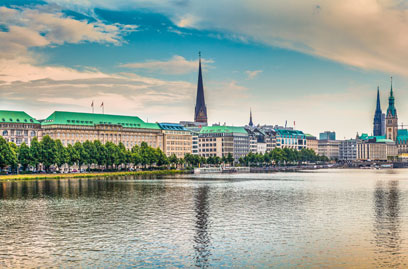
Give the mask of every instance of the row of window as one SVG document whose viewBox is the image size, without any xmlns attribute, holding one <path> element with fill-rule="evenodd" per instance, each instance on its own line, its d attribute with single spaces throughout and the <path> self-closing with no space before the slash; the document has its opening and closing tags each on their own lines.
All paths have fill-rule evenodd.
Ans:
<svg viewBox="0 0 408 269">
<path fill-rule="evenodd" d="M 13 135 L 19 136 L 23 136 L 21 135 L 27 136 L 30 132 L 30 136 L 35 137 L 37 133 L 34 131 L 29 132 L 28 130 L 5 130 L 2 132 L 2 136 L 15 136 Z"/>
</svg>

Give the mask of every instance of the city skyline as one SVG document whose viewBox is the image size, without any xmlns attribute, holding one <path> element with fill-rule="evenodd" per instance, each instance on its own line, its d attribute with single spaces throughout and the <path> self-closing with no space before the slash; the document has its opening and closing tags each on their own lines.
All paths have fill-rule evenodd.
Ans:
<svg viewBox="0 0 408 269">
<path fill-rule="evenodd" d="M 377 43 L 369 47 L 372 36 L 356 37 L 338 17 L 328 20 L 326 12 L 333 12 L 332 2 L 317 5 L 307 1 L 295 8 L 261 1 L 250 6 L 254 9 L 244 10 L 244 1 L 231 8 L 243 16 L 240 24 L 232 14 L 226 17 L 236 27 L 221 26 L 220 21 L 209 22 L 204 14 L 213 10 L 214 3 L 210 2 L 204 6 L 194 3 L 187 4 L 180 2 L 177 10 L 171 5 L 158 2 L 119 1 L 114 8 L 106 1 L 89 1 L 73 4 L 68 1 L 38 1 L 15 4 L 7 0 L 0 8 L 0 81 L 1 109 L 22 110 L 36 118 L 44 118 L 56 110 L 90 112 L 93 100 L 98 111 L 100 102 L 105 103 L 105 114 L 135 115 L 151 122 L 193 121 L 197 82 L 198 50 L 202 51 L 204 84 L 209 124 L 218 123 L 239 126 L 248 124 L 250 107 L 252 111 L 254 124 L 273 124 L 284 125 L 286 120 L 291 125 L 296 120 L 296 128 L 315 135 L 327 130 L 336 131 L 339 139 L 354 137 L 356 133 L 371 133 L 376 100 L 377 84 L 380 88 L 380 100 L 387 100 L 390 74 L 394 76 L 394 89 L 400 122 L 408 117 L 408 111 L 403 109 L 408 97 L 404 89 L 407 83 L 405 71 L 400 59 L 407 57 L 398 47 L 401 40 L 400 32 L 383 30 L 381 21 L 373 31 L 381 38 L 390 37 L 387 45 Z M 405 8 L 390 0 L 388 5 L 376 4 L 372 10 L 358 10 L 350 7 L 353 14 L 359 14 L 364 23 L 380 14 L 387 18 L 405 12 Z M 274 36 L 268 31 L 262 35 L 253 30 L 253 14 L 259 14 L 261 20 L 267 15 L 274 15 L 260 26 L 265 27 L 277 22 L 281 30 Z M 279 8 L 283 14 L 301 14 L 295 25 L 305 22 L 307 39 L 272 9 Z M 349 40 L 351 44 L 337 43 L 333 51 L 327 50 L 328 41 L 320 39 L 331 26 L 342 34 L 336 41 Z M 376 58 L 364 50 L 377 52 L 381 49 L 383 58 Z M 335 15 L 346 8 L 345 4 L 339 5 Z M 392 19 L 390 23 L 401 25 L 399 19 Z M 351 46 L 363 40 L 361 48 Z M 349 21 L 352 26 L 360 26 L 359 22 Z M 317 22 L 326 22 L 325 26 L 319 26 Z M 316 42 L 311 42 L 310 37 L 316 37 Z M 258 10 L 263 5 L 266 11 Z M 201 7 L 203 14 L 196 12 Z M 399 55 L 396 60 L 392 53 Z M 242 23 L 248 23 L 247 28 Z"/>
</svg>

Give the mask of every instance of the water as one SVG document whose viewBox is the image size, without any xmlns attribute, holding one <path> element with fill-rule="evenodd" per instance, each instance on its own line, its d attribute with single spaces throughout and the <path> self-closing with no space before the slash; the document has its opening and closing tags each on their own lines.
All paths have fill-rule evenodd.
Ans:
<svg viewBox="0 0 408 269">
<path fill-rule="evenodd" d="M 143 180 L 133 178 L 89 179 L 73 179 L 0 183 L 0 267 L 119 267 L 249 267 L 407 267 L 408 261 L 408 170 L 322 170 L 314 172 L 266 174 L 187 176 L 168 179 L 157 179 Z"/>
</svg>

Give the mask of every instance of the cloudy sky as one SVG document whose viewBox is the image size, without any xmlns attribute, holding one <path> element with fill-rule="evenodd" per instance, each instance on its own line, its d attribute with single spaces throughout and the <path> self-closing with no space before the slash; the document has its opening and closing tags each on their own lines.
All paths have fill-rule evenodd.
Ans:
<svg viewBox="0 0 408 269">
<path fill-rule="evenodd" d="M 174 122 L 193 119 L 194 103 L 196 90 L 198 51 L 202 52 L 204 68 L 204 83 L 209 121 L 238 125 L 247 125 L 250 107 L 256 124 L 296 124 L 296 128 L 315 135 L 324 130 L 335 130 L 340 139 L 364 132 L 371 133 L 377 86 L 381 89 L 382 109 L 386 109 L 391 75 L 393 78 L 399 121 L 408 123 L 408 95 L 405 89 L 408 85 L 408 4 L 401 0 L 327 0 L 323 1 L 297 0 L 274 1 L 268 0 L 167 0 L 75 0 L 24 1 L 2 0 L 0 6 L 0 109 L 24 110 L 36 118 L 44 118 L 55 110 L 90 112 L 93 99 L 98 113 L 101 101 L 105 103 L 105 113 L 135 115 L 151 122 Z"/>
</svg>

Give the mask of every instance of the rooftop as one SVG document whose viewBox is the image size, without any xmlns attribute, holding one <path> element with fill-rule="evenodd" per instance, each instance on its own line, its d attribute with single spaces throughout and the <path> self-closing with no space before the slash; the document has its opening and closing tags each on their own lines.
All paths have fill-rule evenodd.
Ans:
<svg viewBox="0 0 408 269">
<path fill-rule="evenodd" d="M 242 133 L 247 134 L 247 132 L 244 127 L 226 126 L 205 126 L 200 130 L 200 134 L 217 133 Z"/>
<path fill-rule="evenodd" d="M 175 123 L 158 123 L 159 127 L 163 130 L 167 130 L 184 131 L 188 131 L 185 127 L 179 124 Z"/>
<path fill-rule="evenodd" d="M 100 124 L 111 125 L 120 125 L 125 128 L 133 128 L 156 129 L 161 129 L 157 123 L 146 123 L 138 117 L 134 116 L 110 115 L 106 114 L 84 113 L 74 112 L 56 111 L 41 123 L 43 125 L 67 125 L 92 126 Z"/>
<path fill-rule="evenodd" d="M 32 123 L 39 124 L 40 122 L 36 120 L 32 117 L 27 114 L 26 112 L 22 111 L 16 111 L 0 110 L 0 123 Z"/>
</svg>

